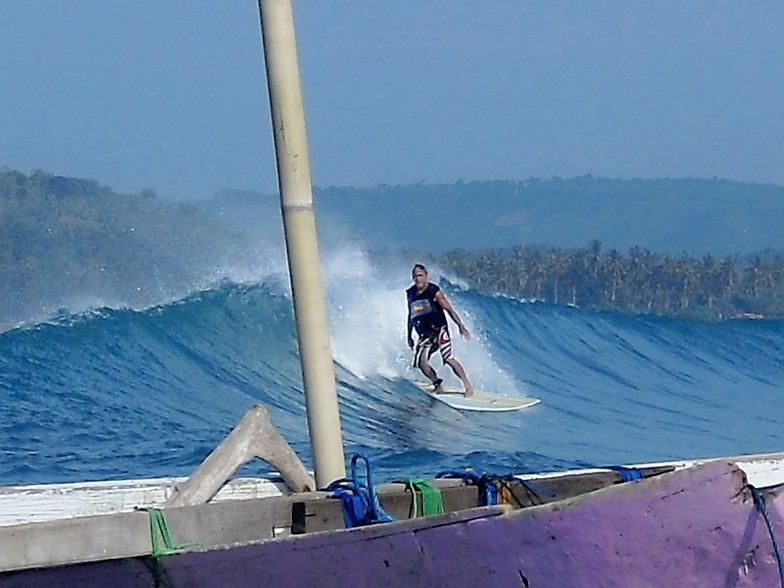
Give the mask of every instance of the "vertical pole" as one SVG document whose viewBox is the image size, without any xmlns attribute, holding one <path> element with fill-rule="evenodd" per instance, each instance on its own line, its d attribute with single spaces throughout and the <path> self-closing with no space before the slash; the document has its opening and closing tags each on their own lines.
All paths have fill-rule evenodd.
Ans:
<svg viewBox="0 0 784 588">
<path fill-rule="evenodd" d="M 346 477 L 338 404 L 325 298 L 320 266 L 313 204 L 305 122 L 291 0 L 259 0 L 259 8 L 271 110 L 285 236 L 298 337 L 309 429 L 317 484 L 321 489 L 337 478 Z"/>
</svg>

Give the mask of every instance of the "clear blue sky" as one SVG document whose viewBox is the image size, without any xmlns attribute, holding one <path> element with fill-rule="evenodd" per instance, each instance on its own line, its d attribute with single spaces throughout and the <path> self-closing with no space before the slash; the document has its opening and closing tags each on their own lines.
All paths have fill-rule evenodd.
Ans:
<svg viewBox="0 0 784 588">
<path fill-rule="evenodd" d="M 588 174 L 612 177 L 715 177 L 784 185 L 784 1 L 666 0 L 569 2 L 518 0 L 340 0 L 332 2 L 294 1 L 314 185 L 367 186 L 402 183 L 564 177 Z M 276 179 L 256 1 L 152 0 L 0 0 L 0 166 L 28 172 L 38 168 L 64 175 L 93 178 L 124 193 L 150 187 L 163 197 L 204 197 L 224 188 L 275 191 Z"/>
</svg>

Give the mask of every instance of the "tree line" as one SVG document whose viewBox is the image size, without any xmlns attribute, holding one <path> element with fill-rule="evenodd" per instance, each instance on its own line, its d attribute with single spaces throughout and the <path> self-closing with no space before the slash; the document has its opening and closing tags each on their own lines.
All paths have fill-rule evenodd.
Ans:
<svg viewBox="0 0 784 588">
<path fill-rule="evenodd" d="M 135 304 L 179 295 L 208 276 L 220 274 L 220 269 L 247 248 L 247 237 L 217 222 L 216 216 L 187 203 L 162 203 L 150 189 L 136 194 L 118 194 L 92 180 L 63 177 L 38 170 L 29 175 L 0 168 L 0 298 L 5 302 L 0 310 L 0 323 L 66 305 L 79 294 Z M 581 248 L 571 249 L 527 245 L 477 250 L 450 250 L 433 260 L 482 291 L 515 297 L 598 309 L 715 319 L 744 315 L 784 316 L 784 257 L 780 252 L 764 251 L 752 256 L 722 256 L 655 253 L 635 245 L 624 252 L 614 249 L 604 252 L 598 239 Z"/>
<path fill-rule="evenodd" d="M 655 314 L 719 320 L 734 317 L 784 316 L 784 256 L 779 252 L 765 251 L 749 256 L 702 256 L 658 254 L 636 246 L 623 253 L 615 249 L 602 253 L 601 241 L 595 240 L 583 248 L 569 249 L 523 246 L 491 249 L 475 252 L 453 250 L 445 253 L 437 261 L 444 267 L 482 291 L 506 295 L 511 297 L 598 309 L 610 309 L 623 312 Z"/>
</svg>

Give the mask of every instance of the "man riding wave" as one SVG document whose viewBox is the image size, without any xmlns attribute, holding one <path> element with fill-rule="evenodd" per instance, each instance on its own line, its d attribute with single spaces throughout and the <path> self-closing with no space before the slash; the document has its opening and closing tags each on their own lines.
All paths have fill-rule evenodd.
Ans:
<svg viewBox="0 0 784 588">
<path fill-rule="evenodd" d="M 433 385 L 435 394 L 441 392 L 443 381 L 429 362 L 430 356 L 438 350 L 441 355 L 444 364 L 449 365 L 455 374 L 462 381 L 467 397 L 474 394 L 474 390 L 462 365 L 452 355 L 452 344 L 446 317 L 447 313 L 458 327 L 461 336 L 470 341 L 471 335 L 439 286 L 429 282 L 428 274 L 424 264 L 415 264 L 412 270 L 414 285 L 406 290 L 408 302 L 407 341 L 410 349 L 415 349 L 413 365 L 419 368 Z M 412 335 L 412 329 L 418 334 L 418 340 L 415 345 Z"/>
</svg>

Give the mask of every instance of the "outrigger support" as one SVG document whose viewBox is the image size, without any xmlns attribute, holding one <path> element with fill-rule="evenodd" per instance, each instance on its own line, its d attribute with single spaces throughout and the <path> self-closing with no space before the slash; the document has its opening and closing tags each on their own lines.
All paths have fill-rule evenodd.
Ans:
<svg viewBox="0 0 784 588">
<path fill-rule="evenodd" d="M 254 458 L 262 459 L 278 470 L 286 484 L 294 492 L 308 492 L 316 489 L 316 482 L 291 447 L 272 424 L 267 409 L 261 405 L 254 405 L 245 414 L 235 427 L 218 446 L 214 449 L 194 472 L 187 481 L 178 485 L 173 495 L 167 501 L 163 507 L 187 506 L 207 503 L 240 467 Z"/>
</svg>

